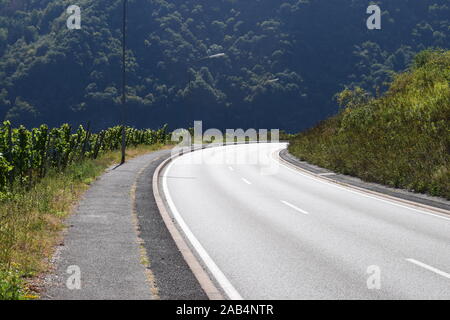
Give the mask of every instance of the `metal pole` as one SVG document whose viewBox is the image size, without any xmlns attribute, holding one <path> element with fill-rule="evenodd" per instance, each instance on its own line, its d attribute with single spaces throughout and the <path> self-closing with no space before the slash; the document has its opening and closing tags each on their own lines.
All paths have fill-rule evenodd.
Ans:
<svg viewBox="0 0 450 320">
<path fill-rule="evenodd" d="M 121 157 L 121 164 L 125 163 L 126 157 L 125 152 L 126 154 L 126 133 L 125 122 L 124 117 L 125 119 L 126 97 L 126 40 L 127 18 L 127 0 L 123 0 L 123 27 L 122 34 L 123 32 L 122 47 L 122 112 L 121 110 L 122 116 L 121 115 L 122 125 L 122 134 Z"/>
</svg>

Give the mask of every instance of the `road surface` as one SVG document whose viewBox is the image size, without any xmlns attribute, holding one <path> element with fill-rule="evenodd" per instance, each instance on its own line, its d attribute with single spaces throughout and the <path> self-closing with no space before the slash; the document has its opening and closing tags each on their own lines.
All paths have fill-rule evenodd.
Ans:
<svg viewBox="0 0 450 320">
<path fill-rule="evenodd" d="M 171 162 L 163 173 L 163 190 L 172 214 L 204 264 L 231 299 L 450 299 L 450 216 L 396 202 L 324 181 L 280 163 L 277 153 L 287 145 L 267 143 L 210 148 L 184 155 Z"/>
</svg>

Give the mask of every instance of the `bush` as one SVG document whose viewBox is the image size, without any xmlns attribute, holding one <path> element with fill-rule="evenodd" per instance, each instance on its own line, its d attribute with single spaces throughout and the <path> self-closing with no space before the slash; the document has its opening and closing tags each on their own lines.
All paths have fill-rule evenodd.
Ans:
<svg viewBox="0 0 450 320">
<path fill-rule="evenodd" d="M 376 98 L 370 97 L 365 91 L 358 88 L 353 90 L 347 89 L 338 95 L 338 101 L 344 108 L 340 113 L 315 127 L 294 137 L 289 148 L 290 152 L 300 158 L 335 171 L 360 177 L 365 180 L 425 193 L 450 199 L 450 51 L 428 50 L 417 56 L 410 71 L 396 75 L 387 93 L 383 96 Z"/>
<path fill-rule="evenodd" d="M 0 266 L 0 300 L 17 300 L 24 299 L 25 295 L 22 289 L 22 283 L 23 281 L 18 271 L 14 269 L 8 268 L 6 270 Z"/>
</svg>

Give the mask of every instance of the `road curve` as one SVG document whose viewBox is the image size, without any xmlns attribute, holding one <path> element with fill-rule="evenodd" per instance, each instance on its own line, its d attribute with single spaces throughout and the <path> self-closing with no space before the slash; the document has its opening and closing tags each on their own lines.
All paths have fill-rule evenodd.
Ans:
<svg viewBox="0 0 450 320">
<path fill-rule="evenodd" d="M 170 209 L 176 221 L 203 261 L 231 299 L 450 299 L 450 217 L 360 192 L 319 179 L 286 166 L 280 162 L 277 155 L 287 145 L 265 143 L 209 148 L 184 155 L 171 162 L 163 172 L 163 190 Z"/>
</svg>

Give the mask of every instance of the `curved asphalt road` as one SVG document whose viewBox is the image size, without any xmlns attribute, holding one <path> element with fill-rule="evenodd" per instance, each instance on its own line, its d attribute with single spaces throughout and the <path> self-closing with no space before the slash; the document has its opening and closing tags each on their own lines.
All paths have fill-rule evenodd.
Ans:
<svg viewBox="0 0 450 320">
<path fill-rule="evenodd" d="M 163 173 L 164 192 L 173 215 L 210 270 L 231 298 L 264 299 L 450 299 L 450 216 L 440 214 L 383 199 L 321 180 L 281 164 L 277 157 L 278 151 L 285 148 L 286 144 L 251 144 L 211 148 L 187 154 L 173 161 Z"/>
</svg>

